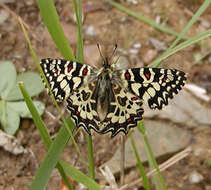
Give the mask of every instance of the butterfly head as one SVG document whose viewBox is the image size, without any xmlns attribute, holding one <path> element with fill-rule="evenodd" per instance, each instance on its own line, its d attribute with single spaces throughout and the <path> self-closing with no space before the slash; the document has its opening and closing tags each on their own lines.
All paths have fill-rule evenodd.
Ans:
<svg viewBox="0 0 211 190">
<path fill-rule="evenodd" d="M 110 68 L 109 59 L 110 58 L 106 57 L 103 62 L 103 66 L 105 70 L 106 69 Z"/>
</svg>

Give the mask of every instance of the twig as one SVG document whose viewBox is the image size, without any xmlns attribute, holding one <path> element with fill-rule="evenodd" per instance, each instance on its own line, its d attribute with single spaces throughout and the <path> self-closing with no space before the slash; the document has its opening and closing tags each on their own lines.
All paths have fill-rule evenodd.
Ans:
<svg viewBox="0 0 211 190">
<path fill-rule="evenodd" d="M 125 167 L 125 144 L 126 138 L 125 136 L 121 136 L 121 146 L 120 153 L 121 151 L 120 166 L 120 184 L 121 186 L 124 185 L 124 181 L 125 175 L 124 171 Z"/>
<path fill-rule="evenodd" d="M 192 150 L 192 149 L 193 148 L 189 147 L 184 150 L 180 152 L 174 156 L 167 160 L 167 161 L 160 165 L 159 166 L 160 171 L 164 171 L 165 170 L 174 164 L 181 160 L 189 155 Z M 126 185 L 128 186 L 121 187 L 121 190 L 124 190 L 132 188 L 133 186 L 138 184 L 138 183 L 142 182 L 142 179 L 140 178 L 130 184 Z M 147 173 L 148 178 L 150 176 L 151 176 L 156 173 L 156 171 L 154 168 L 153 170 Z"/>
</svg>

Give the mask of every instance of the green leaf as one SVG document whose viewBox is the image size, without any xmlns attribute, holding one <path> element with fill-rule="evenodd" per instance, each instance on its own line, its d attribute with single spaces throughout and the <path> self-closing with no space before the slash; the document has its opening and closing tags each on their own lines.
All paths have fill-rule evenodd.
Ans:
<svg viewBox="0 0 211 190">
<path fill-rule="evenodd" d="M 44 87 L 41 77 L 40 78 L 39 74 L 32 72 L 26 72 L 21 74 L 20 73 L 17 77 L 17 80 L 16 85 L 10 92 L 7 97 L 6 100 L 12 101 L 21 100 L 23 99 L 23 97 L 20 90 L 18 86 L 18 82 L 21 81 L 23 81 L 27 90 L 28 91 L 30 96 L 34 96 L 39 94 L 39 93 L 43 91 Z"/>
<path fill-rule="evenodd" d="M 6 104 L 5 117 L 5 122 L 2 114 L 3 109 L 2 111 L 3 104 L 2 106 L 2 102 L 3 103 L 1 100 L 0 105 L 0 111 L 1 115 L 0 120 L 2 124 L 3 128 L 5 132 L 11 135 L 14 135 L 18 128 L 19 128 L 20 120 L 19 114 L 8 106 L 7 102 Z"/>
<path fill-rule="evenodd" d="M 23 83 L 20 82 L 19 85 L 21 91 L 23 95 L 27 105 L 33 117 L 33 118 L 35 125 L 39 131 L 42 139 L 43 139 L 44 143 L 47 148 L 47 150 L 50 146 L 52 142 L 52 141 L 49 134 L 48 133 L 47 128 L 44 123 L 39 114 L 36 108 L 33 103 L 31 98 L 25 88 Z M 36 175 L 36 180 L 32 182 L 35 184 L 31 186 L 31 189 L 44 189 L 45 184 L 48 180 L 50 176 L 48 176 L 48 172 L 50 167 L 51 169 L 51 163 L 53 164 L 54 164 L 53 160 L 56 155 L 56 154 L 52 156 L 52 163 L 48 162 L 47 161 L 46 166 L 44 164 L 44 170 L 40 171 L 41 175 Z M 70 189 L 72 189 L 71 185 L 67 179 L 67 177 L 65 174 L 63 169 L 59 163 L 57 163 L 57 167 L 61 175 L 69 188 Z M 66 138 L 64 138 L 60 139 L 60 140 L 62 144 L 68 139 L 69 139 L 67 130 L 62 125 L 62 129 L 66 130 L 65 134 L 67 135 Z M 74 127 L 74 124 L 73 126 L 69 117 L 66 121 L 68 123 L 71 128 L 72 131 Z M 58 152 L 59 154 L 61 152 L 58 150 L 63 147 L 62 146 L 57 149 L 56 149 Z M 46 170 L 45 166 L 49 169 Z"/>
<path fill-rule="evenodd" d="M 35 190 L 39 189 L 40 190 L 45 189 L 46 186 L 52 172 L 52 171 L 56 165 L 57 165 L 62 152 L 63 152 L 64 149 L 70 138 L 70 136 L 68 132 L 66 127 L 63 125 L 60 129 L 56 137 L 53 142 L 52 142 L 47 154 L 46 155 L 43 161 L 40 165 L 40 167 L 37 172 L 35 178 L 32 183 L 29 189 L 30 190 Z M 71 122 L 70 118 L 68 123 Z"/>
<path fill-rule="evenodd" d="M 132 147 L 136 158 L 137 164 L 138 170 L 139 168 L 139 173 L 141 174 L 143 182 L 144 187 L 146 190 L 150 190 L 150 184 L 148 179 L 147 178 L 146 172 L 144 171 L 144 167 L 142 163 L 139 155 L 137 149 L 135 142 L 133 138 L 132 133 L 130 137 Z"/>
<path fill-rule="evenodd" d="M 61 160 L 60 163 L 63 167 L 65 170 L 65 171 L 71 178 L 72 179 L 82 184 L 88 188 L 88 189 L 93 190 L 102 190 L 102 189 L 95 181 L 78 170 L 70 165 Z"/>
<path fill-rule="evenodd" d="M 7 102 L 7 106 L 11 108 L 9 109 L 11 109 L 18 113 L 21 117 L 26 118 L 32 118 L 32 116 L 25 102 L 24 101 L 20 101 L 18 102 Z M 45 106 L 44 105 L 42 102 L 38 101 L 33 101 L 33 102 L 35 106 L 38 111 L 39 115 L 42 115 L 44 111 Z"/>
<path fill-rule="evenodd" d="M 5 99 L 10 91 L 13 87 L 15 85 L 16 79 L 16 71 L 14 65 L 13 66 L 12 62 L 6 61 L 0 61 L 0 95 L 2 99 Z"/>
</svg>

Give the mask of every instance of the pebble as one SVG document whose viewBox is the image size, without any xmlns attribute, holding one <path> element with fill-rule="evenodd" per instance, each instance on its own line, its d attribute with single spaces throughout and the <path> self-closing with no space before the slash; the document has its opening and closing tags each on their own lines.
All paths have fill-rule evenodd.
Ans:
<svg viewBox="0 0 211 190">
<path fill-rule="evenodd" d="M 166 44 L 163 42 L 155 38 L 150 37 L 149 40 L 150 42 L 153 46 L 154 47 L 159 51 L 165 51 L 167 48 Z"/>
<path fill-rule="evenodd" d="M 141 46 L 141 43 L 136 43 L 132 46 L 137 49 L 140 48 L 141 48 L 142 44 Z"/>
<path fill-rule="evenodd" d="M 120 56 L 118 61 L 115 65 L 115 66 L 117 70 L 124 69 L 128 69 L 129 65 L 129 63 L 128 59 L 124 56 Z M 113 59 L 116 60 L 116 57 Z"/>
<path fill-rule="evenodd" d="M 132 4 L 137 5 L 138 3 L 138 1 L 136 0 L 127 0 L 127 2 Z"/>
<path fill-rule="evenodd" d="M 143 57 L 144 62 L 147 63 L 151 62 L 157 55 L 157 51 L 152 49 L 149 49 L 149 51 L 148 49 Z"/>
<path fill-rule="evenodd" d="M 10 14 L 6 11 L 2 9 L 0 11 L 0 25 L 1 25 L 8 19 L 9 15 Z"/>
<path fill-rule="evenodd" d="M 191 184 L 195 184 L 201 182 L 204 178 L 201 174 L 196 171 L 193 171 L 189 176 L 189 181 Z"/>
<path fill-rule="evenodd" d="M 90 36 L 95 36 L 96 34 L 96 32 L 93 25 L 89 25 L 86 29 L 86 34 Z"/>
<path fill-rule="evenodd" d="M 139 50 L 137 49 L 132 48 L 132 49 L 129 50 L 129 53 L 132 54 L 138 54 Z"/>
</svg>

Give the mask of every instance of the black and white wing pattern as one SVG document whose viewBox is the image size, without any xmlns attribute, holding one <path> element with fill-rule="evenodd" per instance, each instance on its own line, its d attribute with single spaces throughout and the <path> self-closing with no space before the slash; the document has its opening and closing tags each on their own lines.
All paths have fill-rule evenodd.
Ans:
<svg viewBox="0 0 211 190">
<path fill-rule="evenodd" d="M 141 99 L 148 103 L 149 107 L 152 109 L 162 109 L 163 106 L 168 104 L 168 100 L 173 98 L 174 95 L 178 93 L 179 89 L 180 91 L 183 85 L 184 86 L 187 78 L 185 73 L 181 71 L 171 69 L 153 68 L 134 68 L 130 69 L 119 71 L 121 80 L 124 87 L 130 92 Z"/>
<path fill-rule="evenodd" d="M 90 128 L 94 129 L 95 131 L 99 131 L 98 124 L 99 119 L 96 112 L 96 100 L 92 98 L 92 92 L 95 84 L 87 82 L 92 78 L 92 72 L 94 72 L 94 68 L 90 66 L 76 62 L 60 59 L 52 59 L 48 58 L 46 59 L 42 59 L 40 63 L 46 77 L 50 85 L 50 87 L 57 101 L 61 101 L 66 100 L 67 102 L 67 109 L 71 112 L 71 116 L 77 127 L 83 127 L 90 135 Z"/>
<path fill-rule="evenodd" d="M 105 62 L 102 69 L 98 70 L 90 66 L 76 62 L 60 59 L 42 59 L 40 64 L 50 85 L 50 87 L 57 101 L 66 101 L 68 110 L 71 112 L 71 116 L 77 127 L 83 127 L 91 135 L 90 129 L 92 129 L 99 133 L 106 133 L 111 132 L 112 138 L 120 132 L 128 133 L 129 129 L 136 126 L 138 121 L 142 120 L 142 116 L 144 111 L 142 107 L 143 101 L 148 103 L 149 107 L 152 109 L 162 109 L 163 106 L 168 104 L 168 100 L 173 98 L 184 85 L 186 80 L 186 76 L 184 72 L 170 69 L 150 68 L 135 68 L 123 70 L 113 70 L 109 64 Z"/>
<path fill-rule="evenodd" d="M 67 106 L 68 109 L 71 113 L 71 118 L 74 120 L 77 127 L 83 127 L 89 135 L 90 133 L 91 135 L 90 129 L 94 129 L 96 132 L 100 132 L 99 125 L 100 127 L 100 120 L 97 111 L 96 112 L 97 108 L 96 100 L 93 96 L 93 92 L 95 88 L 96 84 L 92 82 L 87 85 L 85 85 L 76 90 L 67 100 L 68 105 Z"/>
<path fill-rule="evenodd" d="M 57 101 L 62 101 L 68 98 L 72 92 L 82 86 L 82 84 L 86 84 L 90 76 L 93 69 L 92 67 L 87 65 L 76 62 L 60 59 L 52 59 L 48 58 L 46 59 L 42 59 L 40 63 L 41 66 L 48 81 L 50 85 L 50 87 Z"/>
<path fill-rule="evenodd" d="M 113 95 L 110 103 L 108 108 L 108 112 L 106 117 L 102 123 L 103 127 L 103 129 L 99 132 L 104 134 L 105 133 L 111 132 L 111 137 L 113 137 L 119 133 L 119 132 L 123 132 L 127 134 L 130 128 L 137 126 L 137 122 L 141 120 L 142 120 L 142 116 L 144 111 L 142 108 L 142 99 L 138 98 L 131 93 L 117 85 L 113 85 L 112 89 L 113 91 Z"/>
</svg>

